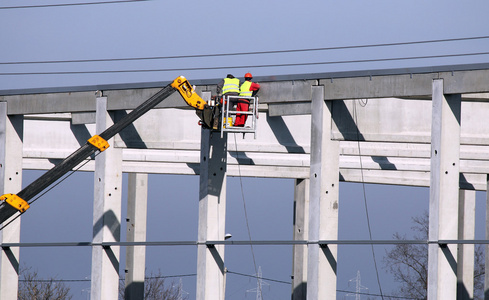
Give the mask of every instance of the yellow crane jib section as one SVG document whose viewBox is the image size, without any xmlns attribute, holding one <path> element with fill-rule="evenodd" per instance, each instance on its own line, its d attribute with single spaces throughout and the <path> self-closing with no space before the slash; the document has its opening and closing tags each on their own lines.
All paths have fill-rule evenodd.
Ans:
<svg viewBox="0 0 489 300">
<path fill-rule="evenodd" d="M 93 135 L 88 141 L 89 143 L 93 145 L 97 148 L 102 152 L 105 150 L 110 146 L 107 141 L 98 135 Z"/>
<path fill-rule="evenodd" d="M 172 82 L 171 86 L 177 89 L 188 105 L 200 110 L 203 110 L 206 103 L 195 91 L 188 81 L 184 76 L 179 76 Z"/>
<path fill-rule="evenodd" d="M 4 201 L 22 213 L 26 211 L 30 206 L 27 202 L 15 194 L 5 194 L 0 197 L 0 201 Z"/>
</svg>

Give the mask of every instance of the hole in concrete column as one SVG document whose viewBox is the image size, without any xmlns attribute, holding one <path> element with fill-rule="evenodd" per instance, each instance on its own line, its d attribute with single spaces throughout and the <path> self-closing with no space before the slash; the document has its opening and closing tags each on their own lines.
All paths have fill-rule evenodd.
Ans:
<svg viewBox="0 0 489 300">
<path fill-rule="evenodd" d="M 109 193 L 108 196 L 111 196 L 111 193 Z"/>
<path fill-rule="evenodd" d="M 214 173 L 213 172 L 213 176 L 216 176 L 218 174 Z"/>
<path fill-rule="evenodd" d="M 327 194 L 328 194 L 328 191 L 324 192 Z"/>
<path fill-rule="evenodd" d="M 203 160 L 204 161 L 206 161 L 206 157 L 204 155 Z"/>
<path fill-rule="evenodd" d="M 315 173 L 314 175 L 315 179 L 317 177 L 317 173 Z"/>
<path fill-rule="evenodd" d="M 434 150 L 434 154 L 437 155 L 437 150 Z"/>
<path fill-rule="evenodd" d="M 445 174 L 448 174 L 448 171 L 445 171 Z"/>
</svg>

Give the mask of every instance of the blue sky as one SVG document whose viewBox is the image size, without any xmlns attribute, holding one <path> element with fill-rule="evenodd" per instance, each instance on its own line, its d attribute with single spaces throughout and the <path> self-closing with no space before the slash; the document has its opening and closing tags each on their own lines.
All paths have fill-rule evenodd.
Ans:
<svg viewBox="0 0 489 300">
<path fill-rule="evenodd" d="M 198 1 L 172 2 L 155 0 L 114 4 L 10 9 L 0 9 L 0 32 L 4 45 L 0 50 L 1 62 L 31 62 L 65 60 L 129 58 L 144 58 L 174 56 L 324 48 L 487 36 L 487 1 L 260 1 L 252 0 L 245 3 L 226 1 Z M 45 64 L 0 64 L 0 73 L 123 70 L 224 67 L 220 69 L 185 71 L 184 75 L 190 79 L 220 78 L 228 72 L 243 73 L 253 70 L 254 76 L 338 71 L 485 62 L 489 55 L 390 61 L 379 61 L 368 63 L 345 63 L 287 67 L 231 68 L 237 66 L 253 66 L 298 63 L 338 62 L 355 60 L 399 58 L 481 52 L 487 52 L 489 39 L 397 46 L 255 55 L 127 61 Z M 0 89 L 116 83 L 168 81 L 183 73 L 179 71 L 56 75 L 0 75 Z M 2 1 L 2 7 L 46 3 L 63 3 L 63 1 Z"/>
<path fill-rule="evenodd" d="M 0 5 L 0 90 L 45 87 L 79 86 L 99 84 L 168 81 L 181 74 L 191 79 L 215 79 L 230 73 L 240 74 L 249 71 L 258 76 L 429 66 L 489 62 L 489 55 L 476 55 L 423 59 L 405 59 L 382 61 L 382 59 L 489 52 L 489 38 L 437 43 L 265 54 L 122 61 L 103 61 L 108 59 L 160 57 L 326 48 L 480 37 L 489 36 L 489 2 L 484 0 L 474 1 L 276 1 L 198 1 L 174 2 L 157 0 L 114 4 L 3 9 L 8 6 L 68 3 L 61 1 L 22 1 L 4 0 Z M 91 236 L 92 174 L 81 173 L 75 175 L 35 204 L 23 218 L 23 242 L 89 240 Z M 150 187 L 148 240 L 195 240 L 197 235 L 197 209 L 198 177 L 150 176 Z M 244 178 L 243 183 L 253 239 L 292 239 L 293 181 L 282 179 L 258 179 Z M 367 185 L 366 191 L 374 239 L 390 239 L 394 231 L 409 234 L 411 217 L 419 215 L 428 207 L 428 189 Z M 39 269 L 41 275 L 72 279 L 89 278 L 90 248 L 53 249 L 22 249 L 22 262 Z M 360 184 L 340 184 L 340 239 L 367 239 L 363 192 Z M 378 293 L 369 246 L 343 246 L 339 251 L 338 289 L 349 289 L 348 283 L 360 269 L 362 276 L 362 285 L 369 287 L 369 292 Z M 148 248 L 148 272 L 161 270 L 164 275 L 195 274 L 196 249 L 180 247 Z M 255 247 L 257 262 L 262 268 L 263 276 L 283 281 L 291 280 L 291 247 Z M 236 240 L 247 240 L 247 235 L 238 178 L 229 178 L 227 229 Z M 248 274 L 254 274 L 249 247 L 226 248 L 226 262 L 231 271 Z M 229 275 L 227 291 L 233 294 L 233 299 L 254 299 L 254 294 L 245 292 L 256 287 L 256 282 L 240 275 Z M 264 290 L 264 299 L 286 299 L 291 286 L 270 282 Z M 17 75 L 11 73 L 83 72 L 116 70 L 112 73 Z M 381 280 L 385 294 L 396 289 L 389 276 L 382 271 Z M 75 299 L 86 299 L 87 282 L 74 285 Z M 195 290 L 195 276 L 183 277 L 184 288 L 192 297 Z M 202 70 L 143 72 L 118 72 L 130 70 L 192 69 L 207 68 Z M 75 60 L 103 60 L 98 62 L 32 63 L 25 64 L 21 62 L 68 61 Z M 478 193 L 478 211 L 484 211 L 485 195 Z M 25 182 L 33 180 L 40 172 L 26 172 Z M 376 246 L 379 267 L 385 248 Z M 362 63 L 333 63 L 353 60 L 375 60 Z M 299 63 L 311 65 L 287 66 L 282 65 Z M 176 231 L 174 223 L 181 224 Z M 59 205 L 63 210 L 53 209 Z"/>
</svg>

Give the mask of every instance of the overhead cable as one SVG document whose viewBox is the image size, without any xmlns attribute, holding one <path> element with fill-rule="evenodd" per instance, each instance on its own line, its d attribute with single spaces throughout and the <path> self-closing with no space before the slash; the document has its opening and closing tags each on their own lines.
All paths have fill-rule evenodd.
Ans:
<svg viewBox="0 0 489 300">
<path fill-rule="evenodd" d="M 253 278 L 257 278 L 256 275 L 252 275 L 241 273 L 231 271 L 227 270 L 226 273 L 233 274 L 241 276 Z M 279 280 L 268 278 L 262 277 L 258 278 L 263 280 L 280 283 L 287 284 L 292 284 L 291 282 Z"/>
<path fill-rule="evenodd" d="M 84 279 L 28 279 L 30 280 L 24 279 L 19 279 L 20 282 L 58 282 L 62 283 L 77 282 L 91 282 L 92 279 L 86 278 Z M 145 280 L 150 279 L 160 279 L 173 278 L 190 277 L 194 277 L 198 275 L 194 273 L 194 274 L 167 275 L 157 276 L 153 276 L 145 277 Z M 293 283 L 286 281 L 269 278 L 261 277 L 262 280 L 290 285 Z M 230 271 L 228 269 L 227 273 L 245 277 L 255 278 L 255 276 L 253 275 Z M 397 296 L 390 295 L 387 297 L 395 299 L 402 299 L 421 300 L 423 299 L 411 297 Z M 376 296 L 381 296 L 378 294 L 362 292 L 358 292 L 357 295 Z M 356 292 L 345 290 L 338 289 L 335 291 L 342 293 L 356 293 Z M 125 278 L 120 278 L 119 280 L 124 282 Z"/>
<path fill-rule="evenodd" d="M 187 58 L 226 57 L 227 56 L 258 55 L 288 53 L 290 53 L 339 50 L 366 48 L 387 47 L 392 46 L 411 45 L 431 43 L 436 43 L 475 40 L 484 39 L 489 39 L 489 36 L 478 36 L 474 37 L 470 37 L 446 39 L 440 39 L 391 43 L 369 44 L 331 47 L 309 48 L 299 49 L 277 50 L 262 51 L 242 52 L 228 53 L 206 54 L 182 55 L 165 56 L 143 57 L 121 58 L 111 58 L 89 59 L 57 60 L 33 61 L 0 62 L 0 65 L 25 64 L 42 64 L 65 63 L 76 63 L 99 62 L 127 61 L 146 60 L 180 59 Z"/>
<path fill-rule="evenodd" d="M 434 55 L 410 57 L 382 58 L 374 59 L 352 60 L 319 62 L 299 63 L 272 64 L 264 65 L 216 66 L 218 67 L 201 67 L 179 68 L 155 69 L 142 69 L 120 70 L 105 70 L 83 71 L 56 71 L 34 72 L 0 72 L 0 76 L 29 75 L 64 75 L 87 74 L 121 73 L 136 73 L 182 71 L 218 70 L 223 69 L 264 68 L 275 67 L 289 67 L 300 66 L 323 65 L 337 64 L 356 63 L 383 62 L 390 61 L 397 61 L 421 59 L 446 58 L 453 57 L 462 57 L 482 55 L 488 55 L 489 52 L 479 52 L 475 53 L 448 54 L 444 55 Z"/>
<path fill-rule="evenodd" d="M 370 293 L 364 292 L 359 292 L 343 290 L 338 289 L 335 291 L 339 292 L 344 293 L 361 295 L 372 296 L 381 296 L 383 295 Z M 424 298 L 407 297 L 403 296 L 386 295 L 386 297 L 390 298 L 391 299 L 405 299 L 410 300 L 408 299 L 415 300 L 424 300 Z"/>
<path fill-rule="evenodd" d="M 76 6 L 94 5 L 107 4 L 129 3 L 130 2 L 138 2 L 153 1 L 151 0 L 114 0 L 116 1 L 112 1 L 90 2 L 69 3 L 51 4 L 41 4 L 35 5 L 13 6 L 4 6 L 0 7 L 0 10 L 5 9 L 13 9 L 34 8 L 40 8 L 55 7 Z"/>
<path fill-rule="evenodd" d="M 87 278 L 83 279 L 56 279 L 52 278 L 54 279 L 19 279 L 20 282 L 72 282 L 89 282 L 92 280 Z M 175 278 L 188 277 L 194 277 L 198 275 L 194 273 L 192 274 L 187 274 L 171 275 L 151 276 L 147 276 L 146 275 L 145 280 L 158 279 Z M 120 278 L 121 281 L 125 280 L 124 278 Z"/>
<path fill-rule="evenodd" d="M 441 246 L 452 244 L 474 244 L 489 245 L 489 240 L 467 240 L 459 239 L 457 240 L 436 240 L 432 241 L 424 240 L 321 240 L 317 241 L 297 240 L 258 240 L 248 241 L 250 240 L 234 241 L 226 240 L 205 242 L 202 244 L 211 245 L 242 246 L 251 244 L 255 246 L 278 246 L 301 245 L 315 244 L 324 245 L 387 245 L 410 244 L 417 244 L 422 245 L 437 244 Z M 101 247 L 124 246 L 196 246 L 203 243 L 196 241 L 143 241 L 139 242 L 105 242 L 101 243 L 87 242 L 47 242 L 31 243 L 27 242 L 11 243 L 0 243 L 0 247 L 26 247 L 30 248 L 37 247 Z"/>
</svg>

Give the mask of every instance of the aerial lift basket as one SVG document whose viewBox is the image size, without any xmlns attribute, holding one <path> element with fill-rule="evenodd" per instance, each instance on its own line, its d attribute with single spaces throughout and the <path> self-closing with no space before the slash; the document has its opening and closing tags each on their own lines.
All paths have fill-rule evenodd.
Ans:
<svg viewBox="0 0 489 300">
<path fill-rule="evenodd" d="M 256 133 L 258 113 L 258 104 L 259 100 L 258 97 L 234 96 L 223 96 L 223 103 L 221 117 L 221 138 L 224 132 L 247 133 L 253 133 L 256 140 Z M 238 114 L 244 114 L 248 115 L 246 123 L 244 127 L 233 126 L 233 121 Z M 249 101 L 248 111 L 236 111 L 235 104 L 241 99 L 245 99 Z"/>
</svg>

